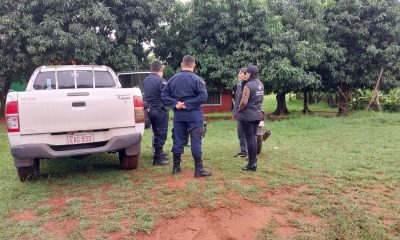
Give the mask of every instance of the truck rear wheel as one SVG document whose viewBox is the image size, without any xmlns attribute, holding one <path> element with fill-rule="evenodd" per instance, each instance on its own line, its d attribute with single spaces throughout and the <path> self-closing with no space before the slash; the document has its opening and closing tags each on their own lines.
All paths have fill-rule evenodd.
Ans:
<svg viewBox="0 0 400 240">
<path fill-rule="evenodd" d="M 27 167 L 17 167 L 17 173 L 19 177 L 21 182 L 28 181 L 33 181 L 37 180 L 40 174 L 40 160 L 38 159 L 34 159 L 34 165 Z"/>
<path fill-rule="evenodd" d="M 125 150 L 125 149 L 119 151 L 119 155 L 120 167 L 125 170 L 136 169 L 138 165 L 139 157 L 139 155 L 127 156 Z"/>
</svg>

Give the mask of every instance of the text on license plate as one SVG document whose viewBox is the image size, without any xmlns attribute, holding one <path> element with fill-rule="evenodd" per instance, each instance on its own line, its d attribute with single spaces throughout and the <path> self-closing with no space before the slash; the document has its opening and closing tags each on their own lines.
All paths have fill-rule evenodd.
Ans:
<svg viewBox="0 0 400 240">
<path fill-rule="evenodd" d="M 78 144 L 91 143 L 94 141 L 94 137 L 92 132 L 81 132 L 77 133 L 69 133 L 67 134 L 67 138 L 68 144 Z"/>
</svg>

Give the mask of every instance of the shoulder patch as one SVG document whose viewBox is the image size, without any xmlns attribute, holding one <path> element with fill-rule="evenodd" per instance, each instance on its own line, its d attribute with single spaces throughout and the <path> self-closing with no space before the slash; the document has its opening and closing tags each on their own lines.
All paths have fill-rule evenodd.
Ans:
<svg viewBox="0 0 400 240">
<path fill-rule="evenodd" d="M 205 85 L 205 81 L 204 80 L 200 78 L 199 80 L 200 82 L 201 83 Z"/>
</svg>

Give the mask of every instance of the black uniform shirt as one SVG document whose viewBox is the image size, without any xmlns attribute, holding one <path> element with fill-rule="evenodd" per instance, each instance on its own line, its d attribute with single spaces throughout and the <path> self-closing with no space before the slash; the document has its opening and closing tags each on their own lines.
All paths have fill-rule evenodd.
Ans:
<svg viewBox="0 0 400 240">
<path fill-rule="evenodd" d="M 171 78 L 168 82 L 165 88 L 162 93 L 162 99 L 166 102 L 167 106 L 174 109 L 174 119 L 177 121 L 196 121 L 203 120 L 203 115 L 201 109 L 201 105 L 205 103 L 207 100 L 208 95 L 204 81 L 197 75 L 191 71 L 183 70 Z M 174 107 L 179 102 L 184 102 L 187 108 L 179 110 Z"/>
<path fill-rule="evenodd" d="M 144 79 L 144 92 L 145 100 L 150 108 L 151 109 L 159 109 L 164 108 L 164 104 L 161 98 L 161 93 L 162 91 L 166 85 L 166 80 L 155 73 L 152 73 Z"/>
</svg>

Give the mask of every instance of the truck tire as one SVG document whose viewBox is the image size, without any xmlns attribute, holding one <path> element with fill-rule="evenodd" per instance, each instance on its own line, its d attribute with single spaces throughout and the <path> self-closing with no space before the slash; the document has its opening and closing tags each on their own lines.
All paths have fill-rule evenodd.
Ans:
<svg viewBox="0 0 400 240">
<path fill-rule="evenodd" d="M 138 165 L 139 157 L 139 155 L 127 156 L 125 152 L 125 149 L 119 151 L 119 157 L 120 167 L 125 170 L 136 169 Z"/>
<path fill-rule="evenodd" d="M 28 181 L 33 181 L 37 180 L 40 174 L 40 159 L 34 159 L 34 165 L 27 167 L 17 167 L 17 173 L 19 177 L 21 182 Z"/>
<path fill-rule="evenodd" d="M 260 154 L 262 149 L 263 136 L 261 135 L 257 135 L 257 139 L 256 143 L 257 149 L 257 154 Z"/>
</svg>

